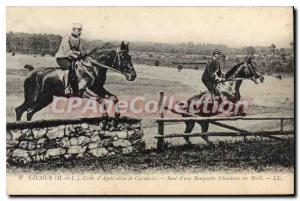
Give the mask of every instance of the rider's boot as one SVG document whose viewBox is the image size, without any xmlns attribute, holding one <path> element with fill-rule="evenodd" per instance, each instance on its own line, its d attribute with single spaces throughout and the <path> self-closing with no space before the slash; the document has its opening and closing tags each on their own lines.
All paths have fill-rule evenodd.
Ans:
<svg viewBox="0 0 300 201">
<path fill-rule="evenodd" d="M 72 96 L 73 92 L 72 87 L 72 77 L 71 73 L 72 73 L 70 68 L 68 75 L 68 78 L 67 87 L 66 87 L 64 92 L 66 97 L 68 98 Z"/>
<path fill-rule="evenodd" d="M 77 96 L 79 95 L 79 88 L 77 78 L 75 66 L 75 61 L 72 66 L 72 69 L 70 79 L 70 86 L 72 90 L 72 95 Z"/>
</svg>

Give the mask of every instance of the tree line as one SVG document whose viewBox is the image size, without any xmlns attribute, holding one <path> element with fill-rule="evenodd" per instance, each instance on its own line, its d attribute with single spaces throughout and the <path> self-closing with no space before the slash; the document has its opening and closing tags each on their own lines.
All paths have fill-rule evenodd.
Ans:
<svg viewBox="0 0 300 201">
<path fill-rule="evenodd" d="M 218 48 L 226 54 L 236 55 L 240 54 L 245 55 L 252 55 L 256 54 L 263 55 L 280 55 L 283 57 L 286 55 L 292 54 L 293 44 L 291 42 L 291 48 L 277 48 L 273 43 L 268 47 L 255 47 L 251 46 L 239 48 L 231 48 L 225 45 L 219 44 L 200 43 L 196 44 L 192 42 L 171 44 L 164 43 L 142 42 L 132 41 L 134 42 L 130 42 L 130 49 L 134 51 L 141 52 L 175 53 L 186 54 L 191 54 L 210 55 L 211 50 Z M 7 52 L 14 52 L 28 54 L 38 54 L 43 55 L 48 54 L 54 56 L 57 51 L 62 38 L 61 36 L 53 34 L 40 34 L 18 33 L 10 32 L 6 34 L 6 48 Z M 96 47 L 103 46 L 108 41 L 98 40 L 83 40 L 84 45 L 88 51 Z M 120 43 L 120 41 L 109 41 L 112 45 L 118 46 Z"/>
</svg>

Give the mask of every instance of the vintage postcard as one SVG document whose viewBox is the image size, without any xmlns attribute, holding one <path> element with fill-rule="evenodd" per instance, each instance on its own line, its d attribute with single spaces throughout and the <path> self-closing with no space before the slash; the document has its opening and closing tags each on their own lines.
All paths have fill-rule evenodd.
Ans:
<svg viewBox="0 0 300 201">
<path fill-rule="evenodd" d="M 294 7 L 19 7 L 6 7 L 6 103 L 7 107 L 6 140 L 7 190 L 8 195 L 294 195 L 295 158 L 294 121 L 295 114 Z"/>
</svg>

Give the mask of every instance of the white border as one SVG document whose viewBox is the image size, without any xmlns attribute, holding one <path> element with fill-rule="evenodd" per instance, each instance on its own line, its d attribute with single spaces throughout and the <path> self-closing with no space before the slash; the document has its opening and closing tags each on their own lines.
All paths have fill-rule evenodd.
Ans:
<svg viewBox="0 0 300 201">
<path fill-rule="evenodd" d="M 201 1 L 193 0 L 144 0 L 76 0 L 8 0 L 0 0 L 0 65 L 0 85 L 1 83 L 0 94 L 1 99 L 0 106 L 0 134 L 0 153 L 1 157 L 0 174 L 0 181 L 2 185 L 0 185 L 0 200 L 6 200 L 11 199 L 6 194 L 5 185 L 6 187 L 6 178 L 5 147 L 6 113 L 6 107 L 5 103 L 6 99 L 6 64 L 5 60 L 6 50 L 6 39 L 5 41 L 6 33 L 5 17 L 6 13 L 5 11 L 6 6 L 294 6 L 299 9 L 300 7 L 300 1 L 284 0 L 286 1 L 278 0 L 263 0 L 265 1 L 257 0 L 218 0 L 214 1 L 210 0 L 203 0 Z M 162 200 L 162 198 L 151 198 L 155 201 Z M 64 198 L 54 198 L 49 199 L 61 200 Z M 298 28 L 300 22 L 296 21 L 296 22 Z M 297 91 L 298 95 L 300 90 L 298 86 Z M 298 165 L 297 172 L 299 176 L 299 167 Z M 118 200 L 121 198 L 113 198 L 113 200 Z M 299 77 L 299 69 L 296 76 Z M 44 199 L 40 197 L 36 199 L 38 200 Z M 27 198 L 19 198 L 23 200 Z M 297 50 L 297 57 L 299 53 Z M 85 198 L 79 198 L 80 200 Z M 130 197 L 125 199 L 131 199 Z M 263 198 L 259 198 L 260 201 Z M 297 61 L 296 68 L 298 65 Z M 209 198 L 204 198 L 205 200 Z"/>
<path fill-rule="evenodd" d="M 288 0 L 283 1 L 281 0 L 269 0 L 261 1 L 255 0 L 251 1 L 247 0 L 215 0 L 217 1 L 205 0 L 200 1 L 198 0 L 163 0 L 165 1 L 157 0 L 109 0 L 111 1 L 103 0 L 84 0 L 86 1 L 78 0 L 51 0 L 53 1 L 47 0 L 42 1 L 36 0 L 4 0 L 4 5 L 17 6 L 77 6 L 290 6 L 294 5 L 296 1 Z"/>
</svg>

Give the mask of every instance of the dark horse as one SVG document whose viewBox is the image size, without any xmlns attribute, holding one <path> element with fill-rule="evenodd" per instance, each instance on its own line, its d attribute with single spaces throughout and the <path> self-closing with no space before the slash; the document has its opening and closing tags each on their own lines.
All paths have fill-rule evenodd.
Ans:
<svg viewBox="0 0 300 201">
<path fill-rule="evenodd" d="M 233 107 L 228 111 L 232 116 L 239 115 L 246 115 L 245 111 L 240 111 L 244 108 L 236 107 L 237 103 L 241 97 L 240 92 L 240 88 L 243 80 L 248 79 L 258 84 L 258 79 L 262 84 L 264 77 L 259 73 L 256 70 L 255 64 L 253 63 L 251 57 L 244 62 L 240 63 L 236 65 L 225 74 L 225 82 L 221 82 L 217 84 L 217 88 L 221 94 L 220 96 L 221 98 L 217 100 L 218 106 L 225 100 L 232 103 Z M 211 93 L 204 92 L 200 94 L 192 97 L 187 101 L 187 106 L 188 107 L 184 108 L 185 113 L 181 113 L 183 117 L 196 116 L 200 116 L 207 117 L 211 116 L 222 115 L 223 111 L 218 107 L 214 107 L 213 101 L 206 105 L 206 112 L 204 112 L 204 102 L 206 98 L 211 98 Z M 190 133 L 193 129 L 195 125 L 195 121 L 186 121 L 185 124 L 186 124 L 185 133 Z M 206 120 L 197 121 L 200 125 L 203 132 L 207 132 L 209 128 L 209 124 Z M 184 137 L 188 144 L 192 144 L 191 143 L 188 137 Z M 206 141 L 208 142 L 207 137 L 201 137 Z"/>
<path fill-rule="evenodd" d="M 99 47 L 92 50 L 83 61 L 76 62 L 76 72 L 79 90 L 79 93 L 75 96 L 83 98 L 95 98 L 100 103 L 103 98 L 110 99 L 112 100 L 115 106 L 117 106 L 118 98 L 103 87 L 105 83 L 107 71 L 109 69 L 116 71 L 124 75 L 128 81 L 134 81 L 137 76 L 131 60 L 131 56 L 129 54 L 129 44 L 122 42 L 120 47 L 118 50 L 111 48 Z M 60 69 L 56 67 L 52 67 L 36 69 L 29 65 L 24 66 L 31 71 L 24 82 L 24 95 L 25 99 L 23 103 L 15 109 L 16 113 L 16 120 L 20 121 L 23 113 L 27 110 L 27 120 L 30 121 L 33 115 L 51 103 L 54 96 L 66 97 L 64 92 L 68 82 L 67 80 L 69 71 Z M 116 110 L 115 117 L 119 117 L 120 114 Z M 108 116 L 105 111 L 105 116 Z"/>
</svg>

